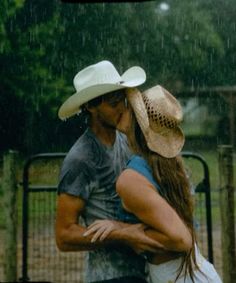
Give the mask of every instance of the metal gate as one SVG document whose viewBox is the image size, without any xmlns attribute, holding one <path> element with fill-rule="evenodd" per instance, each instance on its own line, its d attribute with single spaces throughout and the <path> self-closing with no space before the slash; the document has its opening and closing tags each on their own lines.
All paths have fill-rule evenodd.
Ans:
<svg viewBox="0 0 236 283">
<path fill-rule="evenodd" d="M 25 164 L 23 174 L 23 200 L 22 223 L 22 262 L 21 277 L 19 280 L 22 282 L 67 282 L 82 282 L 83 264 L 84 254 L 76 252 L 67 254 L 63 260 L 63 265 L 61 264 L 59 252 L 57 253 L 53 249 L 56 244 L 51 240 L 54 239 L 53 229 L 48 232 L 47 237 L 49 241 L 41 254 L 38 247 L 39 243 L 32 243 L 35 237 L 39 237 L 38 232 L 33 231 L 34 228 L 38 229 L 37 218 L 34 219 L 30 214 L 37 205 L 37 197 L 35 204 L 31 202 L 32 197 L 40 193 L 44 193 L 41 196 L 41 202 L 44 202 L 50 198 L 49 196 L 53 196 L 52 203 L 55 200 L 57 187 L 56 185 L 32 185 L 29 179 L 29 173 L 30 169 L 35 162 L 39 160 L 45 161 L 49 161 L 61 159 L 65 158 L 66 153 L 44 153 L 31 156 Z M 190 152 L 182 152 L 182 156 L 187 159 L 193 159 L 199 162 L 203 169 L 203 177 L 194 188 L 194 192 L 204 196 L 204 202 L 205 226 L 207 242 L 207 252 L 208 260 L 213 263 L 212 223 L 211 210 L 211 201 L 210 188 L 209 171 L 208 166 L 204 159 L 200 155 Z M 50 215 L 49 227 L 53 225 L 55 208 L 50 209 L 51 212 L 49 216 L 44 210 L 42 218 L 43 224 L 45 224 Z M 37 263 L 29 269 L 29 261 L 32 265 L 36 257 L 42 257 L 40 265 Z M 55 265 L 53 268 L 49 267 L 49 262 L 53 260 L 55 261 Z M 33 229 L 29 229 L 29 224 L 30 218 Z M 29 209 L 29 205 L 33 205 L 33 208 Z M 55 273 L 51 271 L 55 268 Z M 44 270 L 45 271 L 40 273 L 40 270 Z M 30 253 L 30 262 L 29 259 L 29 251 Z M 54 279 L 56 275 L 58 279 Z M 47 210 L 49 208 L 45 206 Z M 31 245 L 29 244 L 31 240 Z"/>
</svg>

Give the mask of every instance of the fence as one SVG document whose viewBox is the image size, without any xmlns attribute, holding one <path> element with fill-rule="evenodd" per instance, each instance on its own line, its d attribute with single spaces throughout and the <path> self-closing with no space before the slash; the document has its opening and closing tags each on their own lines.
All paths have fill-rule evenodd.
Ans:
<svg viewBox="0 0 236 283">
<path fill-rule="evenodd" d="M 23 209 L 22 219 L 23 230 L 18 232 L 18 244 L 20 239 L 23 239 L 22 243 L 18 245 L 17 258 L 18 256 L 17 274 L 21 281 L 25 282 L 29 281 L 54 282 L 83 282 L 83 265 L 85 253 L 72 252 L 68 253 L 62 253 L 57 250 L 54 238 L 54 228 L 56 201 L 56 186 L 58 174 L 62 158 L 66 155 L 63 153 L 58 154 L 42 154 L 31 157 L 24 166 L 23 187 L 23 203 L 19 203 L 18 210 Z M 182 154 L 186 161 L 187 169 L 192 185 L 192 191 L 196 203 L 195 216 L 195 225 L 197 232 L 199 245 L 202 252 L 212 262 L 214 257 L 214 263 L 217 269 L 221 272 L 221 263 L 217 254 L 213 256 L 213 244 L 219 247 L 218 239 L 220 234 L 214 232 L 214 244 L 212 240 L 212 227 L 211 218 L 209 170 L 207 165 L 202 157 L 192 153 L 186 152 Z M 46 176 L 50 175 L 50 181 Z M 0 270 L 0 281 L 2 279 Z M 215 196 L 213 202 L 215 204 Z"/>
<path fill-rule="evenodd" d="M 23 176 L 23 218 L 22 251 L 22 277 L 19 279 L 24 282 L 34 280 L 32 281 L 68 282 L 83 282 L 83 259 L 84 253 L 61 253 L 57 250 L 54 238 L 54 223 L 55 217 L 56 193 L 56 185 L 45 184 L 30 184 L 30 169 L 38 160 L 40 163 L 39 167 L 42 167 L 42 163 L 54 160 L 62 159 L 65 155 L 64 153 L 48 154 L 41 154 L 33 156 L 25 164 Z M 43 170 L 42 174 L 48 173 Z M 55 167 L 53 170 L 54 176 L 55 174 Z M 59 168 L 56 171 L 58 172 Z"/>
</svg>

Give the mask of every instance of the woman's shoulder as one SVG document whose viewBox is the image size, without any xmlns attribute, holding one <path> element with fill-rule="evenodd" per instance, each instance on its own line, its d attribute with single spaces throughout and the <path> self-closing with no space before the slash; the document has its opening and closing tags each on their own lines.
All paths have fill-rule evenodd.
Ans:
<svg viewBox="0 0 236 283">
<path fill-rule="evenodd" d="M 126 169 L 131 169 L 135 171 L 143 176 L 159 190 L 159 186 L 155 180 L 153 176 L 152 170 L 150 166 L 146 160 L 141 156 L 137 155 L 133 155 L 130 159 L 127 164 Z"/>
<path fill-rule="evenodd" d="M 149 166 L 146 160 L 142 157 L 138 155 L 132 155 L 130 159 L 129 159 L 127 163 L 126 168 L 134 168 L 138 167 L 143 168 L 141 167 L 149 168 Z"/>
</svg>

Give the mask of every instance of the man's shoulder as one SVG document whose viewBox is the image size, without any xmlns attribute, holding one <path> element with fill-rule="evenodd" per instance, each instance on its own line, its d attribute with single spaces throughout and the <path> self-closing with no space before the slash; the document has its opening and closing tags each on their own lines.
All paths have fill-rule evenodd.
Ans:
<svg viewBox="0 0 236 283">
<path fill-rule="evenodd" d="M 64 159 L 64 164 L 71 166 L 71 164 L 75 164 L 76 165 L 86 163 L 87 165 L 96 166 L 96 163 L 100 163 L 103 159 L 104 157 L 105 151 L 101 144 L 93 133 L 92 134 L 90 130 L 87 130 L 83 135 L 78 138 L 78 139 L 71 148 L 67 154 L 65 160 Z M 129 153 L 129 150 L 126 136 L 123 134 L 117 131 L 117 137 L 115 145 L 116 150 L 121 151 L 123 155 Z"/>
<path fill-rule="evenodd" d="M 87 164 L 94 161 L 94 156 L 99 149 L 98 150 L 98 145 L 94 137 L 87 132 L 89 131 L 87 131 L 81 136 L 80 136 L 68 152 L 64 161 L 64 163 L 77 163 L 75 164 L 81 163 L 85 163 Z"/>
</svg>

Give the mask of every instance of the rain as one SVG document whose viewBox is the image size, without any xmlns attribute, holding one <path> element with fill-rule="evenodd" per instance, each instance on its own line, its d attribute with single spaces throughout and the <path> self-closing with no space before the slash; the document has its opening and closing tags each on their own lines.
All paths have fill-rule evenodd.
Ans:
<svg viewBox="0 0 236 283">
<path fill-rule="evenodd" d="M 79 3 L 69 3 L 57 0 L 48 1 L 24 0 L 2 0 L 0 6 L 0 70 L 1 74 L 0 89 L 0 205 L 4 204 L 4 156 L 12 150 L 17 152 L 17 193 L 19 197 L 17 207 L 18 211 L 16 263 L 16 280 L 27 275 L 21 273 L 23 263 L 22 256 L 22 197 L 23 185 L 22 177 L 24 166 L 31 156 L 42 154 L 65 154 L 88 127 L 88 119 L 79 112 L 71 118 L 61 121 L 58 117 L 58 109 L 67 98 L 75 93 L 73 79 L 76 73 L 87 66 L 103 60 L 109 60 L 116 66 L 120 74 L 132 66 L 141 66 L 148 76 L 145 84 L 140 87 L 141 91 L 158 84 L 163 86 L 168 90 L 180 101 L 184 114 L 182 127 L 185 137 L 183 152 L 193 154 L 192 159 L 186 156 L 186 165 L 196 202 L 196 223 L 200 246 L 205 256 L 209 257 L 209 237 L 207 211 L 211 212 L 211 254 L 215 267 L 226 283 L 230 283 L 226 273 L 232 274 L 236 270 L 227 270 L 226 263 L 232 259 L 236 267 L 235 250 L 235 227 L 231 232 L 230 242 L 234 236 L 234 255 L 230 259 L 223 251 L 224 227 L 232 226 L 233 215 L 225 225 L 222 221 L 226 212 L 221 210 L 221 191 L 223 185 L 233 188 L 230 197 L 234 201 L 229 205 L 230 213 L 236 209 L 235 182 L 236 110 L 236 35 L 236 9 L 235 0 L 180 0 L 123 2 Z M 84 270 L 83 259 L 84 254 L 63 255 L 58 252 L 53 242 L 53 220 L 55 208 L 55 195 L 47 198 L 47 193 L 41 192 L 38 197 L 34 197 L 29 209 L 29 242 L 28 269 L 30 280 L 35 281 L 68 282 L 83 282 L 81 278 Z M 47 157 L 32 164 L 29 173 L 29 184 L 38 187 L 55 187 L 60 168 L 62 157 L 53 159 Z M 0 216 L 0 281 L 6 281 L 6 270 L 4 270 L 3 252 L 6 227 L 4 216 Z M 205 180 L 204 169 L 205 163 L 209 169 L 209 179 L 212 203 L 205 205 L 205 193 L 197 194 Z M 227 151 L 229 166 L 224 167 L 221 154 L 223 149 Z M 221 178 L 222 172 L 231 180 L 228 185 Z M 42 232 L 42 244 L 37 234 Z M 76 270 L 77 259 L 81 270 Z M 35 238 L 39 247 L 33 247 Z"/>
</svg>

